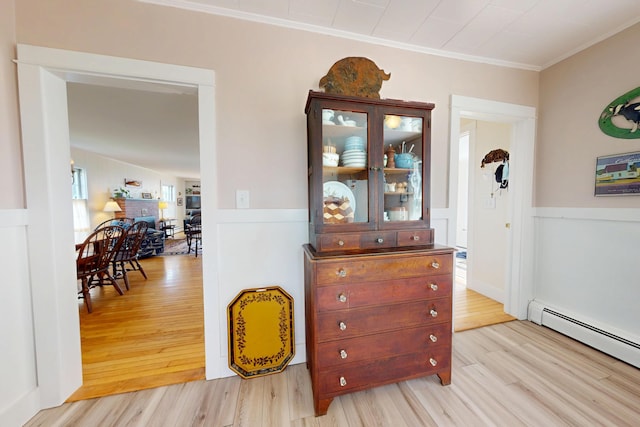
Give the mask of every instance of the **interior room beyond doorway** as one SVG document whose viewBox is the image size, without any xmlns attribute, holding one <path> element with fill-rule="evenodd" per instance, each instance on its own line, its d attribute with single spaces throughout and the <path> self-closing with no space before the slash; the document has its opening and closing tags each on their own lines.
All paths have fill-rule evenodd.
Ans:
<svg viewBox="0 0 640 427">
<path fill-rule="evenodd" d="M 508 191 L 495 182 L 494 173 L 498 165 L 489 164 L 482 168 L 480 163 L 486 152 L 498 148 L 509 149 L 512 132 L 510 124 L 461 119 L 458 153 L 458 178 L 456 244 L 457 249 L 455 274 L 456 306 L 455 330 L 459 331 L 515 319 L 504 313 L 504 304 L 499 301 L 504 300 L 506 269 L 506 256 L 502 255 L 506 252 L 508 237 L 504 229 L 509 201 Z"/>
</svg>

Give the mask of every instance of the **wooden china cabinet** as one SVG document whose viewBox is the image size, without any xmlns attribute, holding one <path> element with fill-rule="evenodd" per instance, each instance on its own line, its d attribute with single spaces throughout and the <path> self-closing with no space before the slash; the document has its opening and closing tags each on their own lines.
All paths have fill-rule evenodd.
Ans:
<svg viewBox="0 0 640 427">
<path fill-rule="evenodd" d="M 304 246 L 307 363 L 311 376 L 316 417 L 325 414 L 334 396 L 427 375 L 437 374 L 443 386 L 451 382 L 451 364 L 453 249 L 434 244 L 434 234 L 430 224 L 430 133 L 433 104 L 354 97 L 310 91 L 305 110 L 307 117 L 310 244 Z"/>
</svg>

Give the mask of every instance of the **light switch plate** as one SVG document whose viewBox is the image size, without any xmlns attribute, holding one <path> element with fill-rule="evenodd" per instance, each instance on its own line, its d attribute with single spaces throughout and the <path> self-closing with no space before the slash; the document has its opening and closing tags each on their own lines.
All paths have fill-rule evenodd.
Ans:
<svg viewBox="0 0 640 427">
<path fill-rule="evenodd" d="M 236 190 L 236 208 L 239 209 L 248 209 L 250 206 L 250 194 L 249 190 Z"/>
<path fill-rule="evenodd" d="M 496 207 L 496 200 L 494 197 L 490 197 L 486 199 L 485 200 L 485 208 L 488 209 L 495 209 Z"/>
</svg>

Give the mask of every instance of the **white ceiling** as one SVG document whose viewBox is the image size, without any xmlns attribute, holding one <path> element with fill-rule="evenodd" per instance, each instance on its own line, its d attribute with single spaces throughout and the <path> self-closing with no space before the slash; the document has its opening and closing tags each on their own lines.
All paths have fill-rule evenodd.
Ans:
<svg viewBox="0 0 640 427">
<path fill-rule="evenodd" d="M 189 88 L 184 90 L 173 86 L 134 82 L 139 87 L 131 86 L 131 81 L 111 80 L 107 81 L 76 83 L 68 83 L 67 87 L 69 123 L 71 146 L 177 177 L 200 179 L 199 156 L 198 99 L 194 91 Z"/>
<path fill-rule="evenodd" d="M 146 2 L 228 16 L 356 39 L 412 50 L 536 70 L 541 70 L 640 21 L 640 1 L 636 0 L 139 0 Z"/>
<path fill-rule="evenodd" d="M 533 70 L 541 70 L 640 21 L 640 0 L 138 0 L 145 2 L 171 6 L 305 30 L 421 52 Z M 154 87 L 146 85 L 130 87 L 122 82 L 79 81 L 69 84 L 70 133 L 73 146 L 178 177 L 197 179 L 199 174 L 197 99 L 192 89 L 176 87 Z M 628 50 L 633 55 L 634 46 Z"/>
</svg>

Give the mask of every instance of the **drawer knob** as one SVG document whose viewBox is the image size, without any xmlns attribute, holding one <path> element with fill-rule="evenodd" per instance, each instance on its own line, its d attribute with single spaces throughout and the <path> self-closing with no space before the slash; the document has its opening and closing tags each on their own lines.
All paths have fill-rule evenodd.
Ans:
<svg viewBox="0 0 640 427">
<path fill-rule="evenodd" d="M 438 285 L 434 283 L 431 283 L 430 286 L 431 290 L 436 291 L 438 290 Z"/>
<path fill-rule="evenodd" d="M 376 239 L 376 243 L 381 244 L 384 242 L 384 239 L 380 237 Z"/>
<path fill-rule="evenodd" d="M 347 301 L 347 297 L 342 292 L 340 295 L 339 293 L 338 300 L 339 302 L 344 303 Z"/>
<path fill-rule="evenodd" d="M 344 241 L 342 240 L 340 240 L 336 243 L 340 246 L 344 246 Z"/>
<path fill-rule="evenodd" d="M 344 377 L 340 377 L 339 382 L 341 387 L 343 387 L 347 385 L 347 382 L 345 378 Z"/>
<path fill-rule="evenodd" d="M 437 269 L 441 268 L 440 267 L 440 265 L 437 261 L 433 261 L 431 264 L 432 268 Z"/>
<path fill-rule="evenodd" d="M 438 314 L 436 310 L 435 309 L 431 309 L 430 311 L 430 315 L 435 318 L 435 316 L 436 318 Z"/>
<path fill-rule="evenodd" d="M 347 326 L 344 322 L 340 321 L 342 322 L 339 322 L 339 329 L 342 331 L 346 330 Z"/>
<path fill-rule="evenodd" d="M 430 358 L 429 361 L 431 365 L 435 367 L 437 365 L 437 361 L 433 358 Z"/>
<path fill-rule="evenodd" d="M 438 338 L 435 335 L 431 334 L 430 334 L 429 338 L 433 343 L 437 342 Z"/>
<path fill-rule="evenodd" d="M 342 268 L 338 270 L 337 275 L 340 277 L 346 277 L 347 273 L 343 268 Z"/>
<path fill-rule="evenodd" d="M 414 241 L 419 241 L 420 239 L 421 238 L 417 235 L 414 235 L 410 238 Z"/>
<path fill-rule="evenodd" d="M 341 349 L 340 351 L 340 355 L 341 359 L 346 359 L 348 356 L 347 352 L 345 351 L 347 350 Z"/>
</svg>

